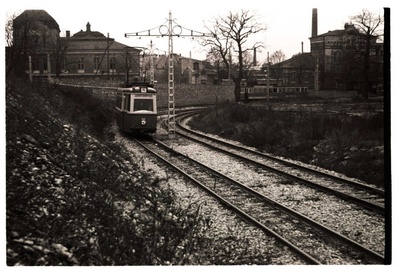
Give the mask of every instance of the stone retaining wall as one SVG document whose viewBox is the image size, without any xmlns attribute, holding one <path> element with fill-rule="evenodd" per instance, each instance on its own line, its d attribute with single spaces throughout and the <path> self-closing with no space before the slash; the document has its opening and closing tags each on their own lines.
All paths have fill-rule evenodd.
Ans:
<svg viewBox="0 0 400 271">
<path fill-rule="evenodd" d="M 175 107 L 181 107 L 214 104 L 224 102 L 234 102 L 234 85 L 200 85 L 180 84 L 174 86 Z M 89 90 L 95 95 L 104 99 L 114 99 L 115 97 L 116 87 L 98 86 L 90 86 L 60 83 L 59 85 L 65 88 L 81 88 Z M 157 84 L 155 87 L 157 91 L 157 96 L 158 108 L 164 108 L 168 107 L 168 84 Z"/>
</svg>

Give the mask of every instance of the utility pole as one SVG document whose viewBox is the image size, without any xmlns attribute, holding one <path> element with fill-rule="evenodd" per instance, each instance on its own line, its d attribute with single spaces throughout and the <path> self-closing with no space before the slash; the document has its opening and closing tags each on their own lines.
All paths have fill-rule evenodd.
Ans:
<svg viewBox="0 0 400 271">
<path fill-rule="evenodd" d="M 143 31 L 139 32 L 131 33 L 125 33 L 125 37 L 133 37 L 150 36 L 163 37 L 168 36 L 168 100 L 168 134 L 169 138 L 175 138 L 175 105 L 174 82 L 174 77 L 173 54 L 173 37 L 202 37 L 211 36 L 208 34 L 185 28 L 176 23 L 172 18 L 172 14 L 170 10 L 169 15 L 167 22 L 169 23 L 167 25 L 163 24 L 158 27 Z M 154 29 L 158 29 L 158 33 L 151 33 Z"/>
<path fill-rule="evenodd" d="M 267 101 L 269 101 L 270 95 L 270 66 L 269 51 L 267 54 L 267 60 L 268 64 L 267 69 L 267 77 L 268 75 L 267 80 Z"/>
<path fill-rule="evenodd" d="M 126 75 L 126 86 L 128 86 L 129 80 L 129 67 L 130 69 L 128 62 L 128 47 L 126 47 L 125 63 Z"/>
<path fill-rule="evenodd" d="M 29 78 L 31 83 L 33 81 L 33 77 L 32 64 L 32 58 L 33 57 L 29 56 Z"/>
<path fill-rule="evenodd" d="M 47 74 L 48 80 L 50 83 L 51 79 L 51 66 L 50 55 L 51 54 L 47 53 Z"/>
<path fill-rule="evenodd" d="M 174 77 L 173 54 L 173 41 L 172 37 L 173 33 L 172 22 L 172 15 L 170 10 L 169 14 L 168 35 L 169 36 L 168 43 L 168 54 L 169 56 L 168 61 L 169 65 L 168 72 L 168 79 L 169 77 L 168 84 L 168 131 L 169 137 L 174 138 L 175 136 L 175 127 L 176 123 L 175 116 L 175 108 L 174 81 Z M 180 30 L 181 32 L 181 28 L 179 26 Z"/>
<path fill-rule="evenodd" d="M 109 77 L 109 67 L 110 69 L 109 62 L 109 33 L 107 33 L 107 80 L 111 79 Z"/>
<path fill-rule="evenodd" d="M 150 84 L 154 84 L 154 70 L 153 53 L 153 44 L 151 39 L 150 44 Z"/>
<path fill-rule="evenodd" d="M 317 93 L 319 90 L 319 60 L 317 57 L 316 62 L 316 66 L 314 83 L 314 88 Z"/>
</svg>

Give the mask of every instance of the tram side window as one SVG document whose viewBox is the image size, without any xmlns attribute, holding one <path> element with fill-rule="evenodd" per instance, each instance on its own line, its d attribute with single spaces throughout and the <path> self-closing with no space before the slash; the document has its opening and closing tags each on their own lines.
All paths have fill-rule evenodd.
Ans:
<svg viewBox="0 0 400 271">
<path fill-rule="evenodd" d="M 117 99 L 116 104 L 117 108 L 122 109 L 122 105 L 123 107 L 122 102 L 122 95 L 117 95 Z"/>
<path fill-rule="evenodd" d="M 130 94 L 124 94 L 124 106 L 123 110 L 128 111 L 130 111 L 130 102 L 131 98 Z"/>
<path fill-rule="evenodd" d="M 136 98 L 134 101 L 134 111 L 145 110 L 149 111 L 153 111 L 153 100 L 151 99 L 140 99 Z"/>
</svg>

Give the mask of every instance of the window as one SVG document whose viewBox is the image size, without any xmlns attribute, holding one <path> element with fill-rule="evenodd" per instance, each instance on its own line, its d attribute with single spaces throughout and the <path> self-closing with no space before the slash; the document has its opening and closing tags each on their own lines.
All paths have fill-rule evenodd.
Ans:
<svg viewBox="0 0 400 271">
<path fill-rule="evenodd" d="M 153 100 L 151 99 L 140 99 L 136 98 L 134 101 L 134 111 L 145 110 L 149 111 L 153 111 Z"/>
<path fill-rule="evenodd" d="M 48 72 L 48 68 L 47 61 L 44 61 L 43 66 L 44 73 L 47 73 Z"/>
<path fill-rule="evenodd" d="M 39 71 L 40 69 L 39 61 L 38 57 L 33 57 L 32 60 L 32 71 Z"/>
<path fill-rule="evenodd" d="M 110 68 L 110 70 L 115 70 L 116 68 L 116 58 L 115 57 L 111 57 L 110 60 L 110 64 L 109 62 Z"/>
<path fill-rule="evenodd" d="M 128 111 L 130 111 L 131 95 L 129 94 L 124 94 L 124 106 L 123 110 Z"/>
<path fill-rule="evenodd" d="M 122 101 L 123 99 L 123 95 L 119 95 L 121 94 L 117 95 L 116 103 L 116 107 L 121 110 L 123 109 L 123 105 Z"/>
<path fill-rule="evenodd" d="M 65 57 L 62 62 L 62 71 L 63 73 L 67 72 L 67 68 L 68 62 L 66 57 Z"/>
<path fill-rule="evenodd" d="M 95 58 L 94 56 L 94 69 L 95 71 L 100 69 L 100 59 L 97 55 Z"/>
<path fill-rule="evenodd" d="M 82 57 L 83 58 L 79 58 L 78 63 L 78 70 L 82 70 L 83 72 L 84 68 L 84 58 Z"/>
</svg>

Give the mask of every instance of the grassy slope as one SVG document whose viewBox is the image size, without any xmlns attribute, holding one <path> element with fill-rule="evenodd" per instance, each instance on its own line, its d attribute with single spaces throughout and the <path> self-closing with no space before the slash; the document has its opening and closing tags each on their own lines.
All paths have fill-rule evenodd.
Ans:
<svg viewBox="0 0 400 271">
<path fill-rule="evenodd" d="M 165 180 L 158 179 L 140 170 L 127 153 L 111 140 L 113 136 L 109 133 L 104 134 L 104 130 L 113 120 L 113 115 L 108 106 L 93 98 L 86 92 L 67 93 L 54 86 L 43 84 L 30 84 L 16 79 L 7 86 L 6 135 L 6 187 L 7 265 L 148 265 L 169 263 L 180 264 L 187 262 L 189 256 L 194 254 L 202 242 L 201 231 L 202 224 L 196 206 L 186 209 L 178 207 L 174 193 L 168 187 Z"/>
</svg>

